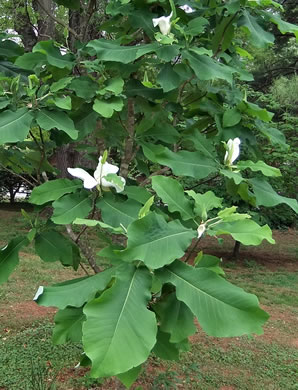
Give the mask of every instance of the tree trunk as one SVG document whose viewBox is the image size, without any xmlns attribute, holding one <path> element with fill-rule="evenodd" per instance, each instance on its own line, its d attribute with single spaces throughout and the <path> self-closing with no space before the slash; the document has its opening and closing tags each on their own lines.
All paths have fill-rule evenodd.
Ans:
<svg viewBox="0 0 298 390">
<path fill-rule="evenodd" d="M 239 256 L 240 248 L 241 243 L 239 241 L 235 241 L 235 243 L 232 256 L 233 259 L 238 260 Z"/>
<path fill-rule="evenodd" d="M 22 41 L 26 52 L 31 52 L 33 47 L 37 42 L 37 35 L 34 30 L 33 26 L 30 19 L 27 7 L 27 0 L 13 0 L 11 9 L 14 21 L 14 28 L 17 32 L 22 37 Z"/>
<path fill-rule="evenodd" d="M 55 35 L 55 24 L 48 14 L 53 14 L 55 10 L 55 3 L 51 0 L 32 0 L 32 4 L 34 11 L 38 13 L 38 19 L 37 23 L 38 27 L 38 39 L 39 41 L 43 40 L 47 40 L 54 39 Z"/>
</svg>

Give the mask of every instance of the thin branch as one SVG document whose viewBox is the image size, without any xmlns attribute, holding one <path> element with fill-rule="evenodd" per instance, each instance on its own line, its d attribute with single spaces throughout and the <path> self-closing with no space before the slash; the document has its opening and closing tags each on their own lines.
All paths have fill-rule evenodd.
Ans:
<svg viewBox="0 0 298 390">
<path fill-rule="evenodd" d="M 75 38 L 79 40 L 80 38 L 80 37 L 76 32 L 75 30 L 74 30 L 70 27 L 64 22 L 60 20 L 57 18 L 47 10 L 39 0 L 37 0 L 38 3 L 43 10 L 51 19 L 65 28 L 73 35 L 75 36 Z"/>
<path fill-rule="evenodd" d="M 195 244 L 191 249 L 188 254 L 185 260 L 183 261 L 186 263 L 187 263 L 189 259 L 194 252 L 197 248 L 200 241 L 201 237 L 197 239 Z"/>
<path fill-rule="evenodd" d="M 18 174 L 6 167 L 1 163 L 0 162 L 0 166 L 7 171 L 13 175 L 18 177 L 20 178 L 28 184 L 31 186 L 29 187 L 33 187 L 36 185 L 34 184 L 21 175 Z"/>
<path fill-rule="evenodd" d="M 96 264 L 96 258 L 90 247 L 89 247 L 84 243 L 81 241 L 75 241 L 77 240 L 77 236 L 73 231 L 71 225 L 67 224 L 69 225 L 66 225 L 66 230 L 69 236 L 79 247 L 86 258 L 89 264 L 95 273 L 99 273 L 103 270 Z"/>
</svg>

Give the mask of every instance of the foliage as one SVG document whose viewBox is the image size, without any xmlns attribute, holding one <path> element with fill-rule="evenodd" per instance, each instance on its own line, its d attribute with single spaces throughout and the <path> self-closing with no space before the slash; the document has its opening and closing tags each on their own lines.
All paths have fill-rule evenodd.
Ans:
<svg viewBox="0 0 298 390">
<path fill-rule="evenodd" d="M 284 135 L 270 123 L 274 114 L 249 100 L 239 83 L 253 79 L 241 58 L 243 41 L 248 40 L 252 46 L 264 48 L 273 43 L 274 36 L 263 24 L 275 23 L 282 33 L 297 33 L 298 27 L 281 21 L 278 16 L 265 9 L 262 2 L 189 2 L 193 12 L 185 13 L 179 1 L 146 2 L 115 0 L 106 5 L 101 38 L 91 39 L 69 27 L 68 32 L 80 41 L 66 49 L 53 40 L 41 40 L 25 53 L 22 47 L 3 34 L 0 43 L 2 72 L 1 93 L 0 141 L 4 157 L 9 153 L 24 163 L 24 168 L 39 185 L 32 191 L 31 202 L 36 205 L 36 212 L 51 208 L 53 212 L 44 224 L 38 214 L 35 220 L 26 215 L 31 227 L 27 236 L 15 238 L 0 251 L 1 282 L 5 282 L 18 263 L 20 247 L 33 242 L 37 253 L 44 262 L 58 261 L 75 269 L 87 261 L 97 275 L 70 280 L 51 287 L 40 287 L 34 299 L 41 305 L 59 307 L 55 319 L 54 342 L 59 343 L 67 341 L 82 342 L 85 353 L 81 365 L 91 365 L 91 377 L 117 376 L 128 388 L 134 382 L 151 352 L 163 359 L 178 360 L 180 351 L 189 350 L 188 337 L 194 333 L 193 321 L 195 316 L 205 332 L 211 336 L 226 337 L 260 333 L 268 315 L 260 308 L 256 297 L 231 284 L 224 278 L 219 259 L 202 254 L 193 261 L 192 254 L 203 235 L 229 235 L 245 245 L 258 245 L 264 240 L 274 243 L 269 225 L 260 226 L 247 212 L 239 213 L 236 206 L 227 206 L 211 191 L 203 193 L 185 188 L 182 184 L 189 177 L 198 181 L 220 176 L 225 187 L 225 194 L 243 200 L 244 208 L 285 204 L 297 213 L 298 201 L 278 194 L 268 182 L 267 177 L 280 177 L 280 170 L 265 163 L 258 154 L 259 139 L 264 136 L 271 142 L 285 145 Z M 54 150 L 62 149 L 69 144 L 69 150 L 84 151 L 90 166 L 83 159 L 77 162 L 95 176 L 94 190 L 89 190 L 85 180 L 87 172 L 74 175 L 85 181 L 56 178 L 57 170 L 49 164 L 48 158 Z M 109 260 L 109 266 L 103 271 L 81 239 L 90 226 L 99 226 L 108 244 L 98 255 Z M 107 160 L 120 167 L 120 175 L 102 173 Z M 172 15 L 163 19 L 167 29 L 153 25 L 152 20 L 165 15 Z M 6 158 L 2 164 L 16 170 L 21 166 Z M 67 0 L 59 0 L 58 5 L 71 6 Z M 84 224 L 77 234 L 72 225 L 80 225 Z M 277 3 L 266 0 L 266 5 L 276 7 Z M 170 327 L 167 321 L 169 316 L 174 317 Z M 82 15 L 89 11 L 82 5 Z"/>
</svg>

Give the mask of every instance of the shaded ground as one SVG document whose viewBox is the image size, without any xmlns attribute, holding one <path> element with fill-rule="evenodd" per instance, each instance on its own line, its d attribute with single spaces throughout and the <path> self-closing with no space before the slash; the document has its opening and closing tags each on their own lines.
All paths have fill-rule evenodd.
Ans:
<svg viewBox="0 0 298 390">
<path fill-rule="evenodd" d="M 198 333 L 192 337 L 192 351 L 182 354 L 180 363 L 162 362 L 156 358 L 152 357 L 133 389 L 144 390 L 154 389 L 245 390 L 297 389 L 298 377 L 298 285 L 297 232 L 290 230 L 286 232 L 274 232 L 275 246 L 265 243 L 258 247 L 241 247 L 239 260 L 235 262 L 230 259 L 234 242 L 226 238 L 222 246 L 213 238 L 206 238 L 199 249 L 223 258 L 223 266 L 228 280 L 257 295 L 263 308 L 271 315 L 264 329 L 264 335 L 252 337 L 244 337 L 220 339 L 209 337 L 202 333 L 198 324 Z M 80 358 L 81 350 L 79 345 L 52 346 L 51 342 L 52 320 L 56 309 L 39 307 L 31 300 L 38 286 L 51 284 L 80 275 L 55 263 L 44 264 L 34 254 L 33 249 L 29 247 L 22 252 L 20 265 L 7 284 L 0 287 L 0 390 L 13 390 L 42 388 L 37 386 L 38 380 L 44 384 L 44 389 L 50 389 L 50 383 L 56 383 L 56 389 L 67 390 L 75 389 L 80 390 L 93 389 L 110 390 L 123 389 L 122 385 L 115 379 L 109 380 L 102 384 L 97 380 L 86 378 L 87 368 L 74 368 Z M 0 245 L 16 235 L 16 231 L 27 231 L 28 227 L 16 212 L 0 211 Z M 6 226 L 14 226 L 16 230 L 7 230 Z"/>
</svg>

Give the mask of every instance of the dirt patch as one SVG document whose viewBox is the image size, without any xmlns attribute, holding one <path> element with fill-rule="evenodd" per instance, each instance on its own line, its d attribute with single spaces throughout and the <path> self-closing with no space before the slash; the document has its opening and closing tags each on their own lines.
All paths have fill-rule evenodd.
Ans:
<svg viewBox="0 0 298 390">
<path fill-rule="evenodd" d="M 39 306 L 33 301 L 24 301 L 26 302 L 17 303 L 13 305 L 7 305 L 0 307 L 0 335 L 2 334 L 9 333 L 11 330 L 18 329 L 22 326 L 26 326 L 32 324 L 34 321 L 48 317 L 52 319 L 57 310 L 52 307 L 45 307 Z"/>
</svg>

